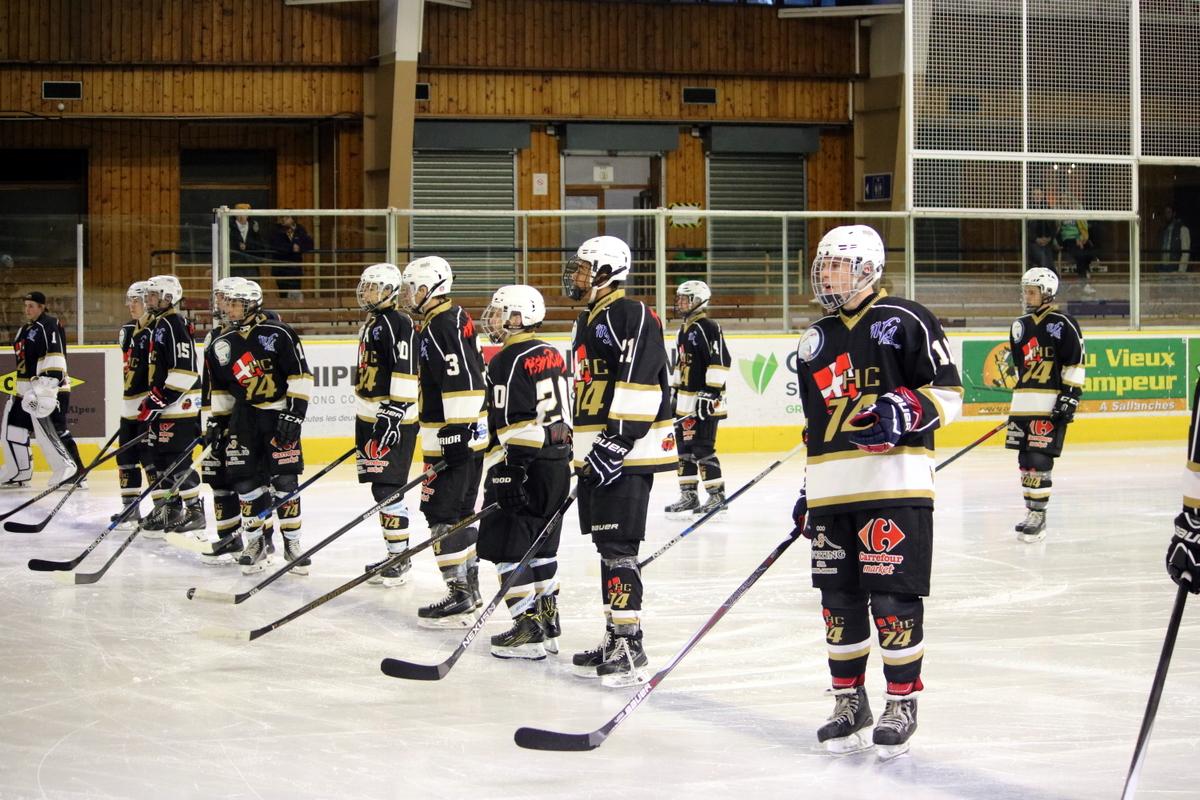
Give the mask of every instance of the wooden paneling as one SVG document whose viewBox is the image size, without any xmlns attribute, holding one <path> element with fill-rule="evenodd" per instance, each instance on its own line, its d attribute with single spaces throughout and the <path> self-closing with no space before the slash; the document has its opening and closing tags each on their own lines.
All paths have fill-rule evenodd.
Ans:
<svg viewBox="0 0 1200 800">
<path fill-rule="evenodd" d="M 563 119 L 775 122 L 796 123 L 848 123 L 848 83 L 844 81 L 721 78 L 704 81 L 718 90 L 717 105 L 683 105 L 682 88 L 698 82 L 686 78 L 513 72 L 432 71 L 420 69 L 417 80 L 430 83 L 430 101 L 418 104 L 417 117 L 494 117 L 557 120 Z"/>
<path fill-rule="evenodd" d="M 470 11 L 434 4 L 426 5 L 422 65 L 432 68 L 508 69 L 538 71 L 567 70 L 596 73 L 634 73 L 669 74 L 847 78 L 854 72 L 854 23 L 850 20 L 780 20 L 774 8 L 767 7 L 579 2 L 575 0 L 479 0 Z"/>
<path fill-rule="evenodd" d="M 666 155 L 666 181 L 664 202 L 668 206 L 675 203 L 696 205 L 707 209 L 705 158 L 702 141 L 685 130 L 680 133 L 678 149 Z M 668 249 L 693 248 L 703 249 L 706 245 L 706 223 L 702 222 L 697 228 L 668 227 L 667 245 Z"/>
<path fill-rule="evenodd" d="M 560 208 L 561 176 L 558 138 L 545 134 L 544 129 L 535 127 L 531 134 L 530 147 L 518 155 L 518 205 L 519 209 L 542 210 Z M 538 288 L 558 291 L 561 266 L 561 223 L 556 219 L 533 219 L 528 222 L 528 239 L 530 251 L 529 271 L 531 283 Z M 535 195 L 531 192 L 534 173 L 546 173 L 547 179 L 547 195 Z"/>
<path fill-rule="evenodd" d="M 286 6 L 282 0 L 6 0 L 0 4 L 0 62 L 71 64 L 168 64 L 273 65 L 365 65 L 377 51 L 376 2 Z"/>
</svg>

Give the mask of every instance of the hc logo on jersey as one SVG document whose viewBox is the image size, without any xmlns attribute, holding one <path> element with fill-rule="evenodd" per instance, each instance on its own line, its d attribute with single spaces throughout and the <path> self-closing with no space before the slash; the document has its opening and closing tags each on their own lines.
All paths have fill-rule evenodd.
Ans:
<svg viewBox="0 0 1200 800">
<path fill-rule="evenodd" d="M 242 355 L 233 365 L 233 375 L 240 385 L 244 386 L 252 379 L 264 374 L 261 365 L 256 361 L 251 353 L 247 352 Z"/>
<path fill-rule="evenodd" d="M 848 397 L 855 400 L 860 394 L 854 375 L 854 368 L 849 353 L 842 353 L 830 364 L 812 373 L 813 378 L 828 406 L 828 401 L 832 398 Z"/>
<path fill-rule="evenodd" d="M 1023 363 L 1027 366 L 1033 363 L 1041 361 L 1040 348 L 1037 336 L 1033 336 L 1029 341 L 1022 346 Z"/>
<path fill-rule="evenodd" d="M 574 354 L 575 366 L 573 379 L 577 383 L 591 383 L 592 379 L 592 375 L 588 363 L 587 351 L 585 345 L 580 344 L 576 349 Z"/>
</svg>

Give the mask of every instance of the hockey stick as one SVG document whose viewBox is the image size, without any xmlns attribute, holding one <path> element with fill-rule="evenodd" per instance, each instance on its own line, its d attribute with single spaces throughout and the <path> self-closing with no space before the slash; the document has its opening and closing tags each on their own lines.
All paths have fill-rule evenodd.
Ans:
<svg viewBox="0 0 1200 800">
<path fill-rule="evenodd" d="M 337 597 L 387 569 L 409 559 L 417 553 L 431 547 L 448 536 L 468 526 L 498 508 L 498 504 L 493 503 L 470 516 L 458 522 L 451 528 L 395 555 L 296 610 L 267 625 L 251 630 L 238 630 L 215 626 L 208 626 L 201 629 L 200 635 L 206 638 L 229 639 L 240 641 L 252 641 L 274 630 Z"/>
<path fill-rule="evenodd" d="M 503 601 L 508 592 L 516 582 L 552 530 L 576 499 L 578 487 L 572 490 L 520 560 L 501 585 L 500 590 L 483 610 L 472 627 L 449 657 L 435 665 L 427 665 L 391 658 L 384 658 L 380 665 L 381 671 L 390 677 L 414 680 L 440 680 L 445 677 L 478 635 L 494 611 Z"/>
<path fill-rule="evenodd" d="M 747 491 L 763 479 L 771 472 L 798 453 L 806 445 L 801 442 L 758 474 L 747 483 L 726 498 L 722 504 L 706 513 L 695 522 L 671 539 L 653 554 L 638 563 L 638 568 L 643 568 L 666 552 L 666 551 L 725 508 L 735 499 Z"/>
<path fill-rule="evenodd" d="M 37 571 L 53 571 L 72 570 L 97 547 L 104 538 L 131 514 L 150 493 L 164 482 L 169 474 L 186 459 L 190 457 L 192 448 L 200 441 L 199 436 L 172 466 L 145 489 L 140 495 L 125 506 L 115 520 L 78 556 L 68 561 L 52 561 L 40 559 L 30 559 L 27 565 L 30 570 Z"/>
<path fill-rule="evenodd" d="M 739 587 L 734 591 L 663 669 L 659 670 L 627 703 L 622 709 L 603 726 L 589 733 L 573 734 L 526 727 L 519 728 L 514 735 L 515 743 L 522 748 L 541 750 L 564 751 L 587 751 L 595 749 L 603 743 L 615 728 L 629 716 L 671 672 L 680 662 L 776 561 L 796 539 L 789 537 L 779 544 Z"/>
<path fill-rule="evenodd" d="M 1139 780 L 1142 766 L 1148 750 L 1148 743 L 1164 686 L 1190 585 L 1186 581 L 1179 586 L 1165 636 L 1162 649 L 1132 760 L 1123 789 L 1122 800 L 1132 800 Z"/>
<path fill-rule="evenodd" d="M 90 573 L 79 573 L 71 571 L 59 571 L 54 573 L 54 579 L 59 582 L 70 585 L 93 584 L 99 581 L 117 559 L 128 547 L 141 531 L 140 521 L 108 560 L 97 571 Z M 162 498 L 154 504 L 155 509 L 160 508 L 177 496 L 181 485 L 185 482 L 189 473 L 193 471 L 189 464 L 189 469 L 182 471 Z M 204 447 L 197 460 L 202 461 L 209 453 L 211 445 Z M 173 472 L 178 465 L 182 464 L 184 460 L 180 460 L 167 469 L 167 474 Z M 191 452 L 191 447 L 184 454 L 190 458 Z"/>
<path fill-rule="evenodd" d="M 63 496 L 44 519 L 38 523 L 32 524 L 17 522 L 5 522 L 4 529 L 9 532 L 24 533 L 37 533 L 43 530 L 49 522 L 61 509 L 86 477 L 88 472 L 104 460 L 102 457 L 105 451 L 118 434 L 114 434 L 114 438 L 109 440 L 89 465 L 66 480 L 71 484 Z M 123 447 L 110 455 L 115 457 Z M 127 443 L 127 446 L 136 442 Z"/>
<path fill-rule="evenodd" d="M 316 553 L 335 540 L 385 507 L 395 502 L 411 489 L 435 475 L 446 467 L 446 462 L 440 461 L 425 470 L 412 480 L 364 512 L 299 556 L 294 560 L 301 561 Z M 189 599 L 197 599 L 228 603 L 239 604 L 253 596 L 292 569 L 290 561 L 284 568 L 274 573 L 250 589 L 237 594 L 212 591 L 193 587 L 188 589 L 186 594 Z"/>
<path fill-rule="evenodd" d="M 989 438 L 997 433 L 1008 425 L 1008 421 L 1006 420 L 1000 423 L 994 428 L 990 430 L 935 467 L 935 472 L 939 471 L 985 441 Z"/>
<path fill-rule="evenodd" d="M 257 515 L 260 520 L 266 520 L 281 506 L 289 501 L 310 485 L 333 470 L 338 465 L 356 452 L 357 447 L 352 447 L 316 474 L 302 483 L 298 487 L 282 497 L 275 500 L 271 506 Z M 431 472 L 421 473 L 426 477 L 430 477 L 443 467 L 439 467 Z M 409 488 L 416 483 L 410 484 Z M 440 462 L 443 466 L 445 462 Z"/>
<path fill-rule="evenodd" d="M 119 431 L 104 444 L 91 464 L 79 473 L 48 487 L 33 498 L 29 499 L 10 510 L 0 515 L 0 521 L 5 520 L 22 510 L 48 496 L 63 486 L 78 479 L 82 480 L 80 474 L 84 476 L 98 465 L 114 457 L 119 453 L 145 436 L 145 433 L 106 456 L 104 454 L 119 434 Z"/>
</svg>

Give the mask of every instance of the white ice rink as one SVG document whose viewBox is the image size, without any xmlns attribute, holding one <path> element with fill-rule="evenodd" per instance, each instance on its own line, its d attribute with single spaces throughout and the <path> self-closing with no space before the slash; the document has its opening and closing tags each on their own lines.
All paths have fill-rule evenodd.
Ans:
<svg viewBox="0 0 1200 800">
<path fill-rule="evenodd" d="M 238 607 L 188 601 L 188 586 L 243 590 L 262 578 L 199 565 L 194 556 L 159 542 L 137 540 L 98 584 L 70 587 L 25 568 L 29 557 L 68 560 L 86 547 L 116 508 L 115 472 L 103 473 L 40 535 L 0 533 L 0 798 L 730 798 L 942 798 L 1055 800 L 1120 797 L 1175 591 L 1161 564 L 1179 502 L 1182 443 L 1165 446 L 1074 446 L 1056 467 L 1048 539 L 1034 546 L 1018 542 L 1012 527 L 1023 515 L 1014 454 L 992 447 L 977 449 L 939 474 L 933 593 L 926 606 L 925 691 L 911 754 L 884 765 L 867 753 L 838 760 L 818 750 L 814 732 L 831 710 L 818 595 L 809 585 L 807 542 L 797 543 L 600 749 L 589 753 L 541 753 L 516 748 L 512 732 L 525 725 L 584 733 L 608 721 L 635 691 L 606 689 L 569 673 L 569 655 L 596 643 L 601 633 L 597 557 L 570 514 L 561 552 L 563 653 L 539 663 L 493 659 L 482 636 L 442 682 L 422 683 L 386 678 L 378 668 L 384 656 L 436 663 L 453 651 L 463 632 L 418 629 L 415 608 L 443 594 L 431 554 L 418 556 L 408 586 L 387 590 L 366 584 L 254 642 L 210 641 L 196 635 L 204 624 L 249 629 L 264 625 L 349 579 L 383 552 L 377 525 L 365 524 L 318 554 L 309 578 L 286 577 Z M 703 526 L 646 569 L 645 629 L 652 666 L 661 667 L 785 535 L 803 463 L 797 457 L 734 503 L 728 517 Z M 1188 608 L 1141 781 L 1140 797 L 1200 797 L 1200 609 Z M 311 545 L 370 504 L 349 469 L 340 469 L 304 494 L 305 543 Z M 673 474 L 656 481 L 646 554 L 683 528 L 660 512 L 678 493 Z M 774 456 L 725 456 L 731 489 L 758 473 Z M 868 685 L 877 718 L 883 708 L 878 650 L 869 664 Z M 120 540 L 116 535 L 81 566 L 96 570 Z M 483 565 L 485 600 L 498 588 L 491 565 Z M 486 633 L 503 631 L 508 617 L 501 607 Z M 0 512 L 21 498 L 5 495 Z M 417 521 L 414 542 L 427 530 Z"/>
</svg>

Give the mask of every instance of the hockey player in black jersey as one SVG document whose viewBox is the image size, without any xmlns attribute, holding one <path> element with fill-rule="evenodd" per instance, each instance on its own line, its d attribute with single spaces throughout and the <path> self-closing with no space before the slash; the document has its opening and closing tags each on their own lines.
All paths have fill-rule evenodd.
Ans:
<svg viewBox="0 0 1200 800">
<path fill-rule="evenodd" d="M 484 503 L 500 502 L 501 511 L 482 520 L 477 548 L 479 557 L 495 563 L 503 584 L 568 495 L 571 469 L 570 427 L 566 419 L 566 364 L 561 352 L 535 335 L 545 316 L 544 298 L 533 286 L 513 285 L 497 289 L 481 321 L 490 341 L 504 346 L 488 363 L 486 377 L 489 438 Z M 559 590 L 557 554 L 561 532 L 561 518 L 504 598 L 514 622 L 509 630 L 491 637 L 491 653 L 497 657 L 539 660 L 558 651 L 557 640 L 561 632 L 557 604 Z"/>
<path fill-rule="evenodd" d="M 139 406 L 138 422 L 148 423 L 150 434 L 148 438 L 155 469 L 160 475 L 188 449 L 199 435 L 200 389 L 192 324 L 177 307 L 183 298 L 183 288 L 174 275 L 160 275 L 149 278 L 145 304 L 153 319 L 150 325 L 148 389 Z M 203 508 L 199 495 L 199 475 L 186 461 L 165 479 L 163 487 L 152 494 L 157 508 L 141 523 L 142 535 L 147 538 L 162 538 L 166 530 L 193 530 L 204 526 Z M 165 486 L 181 473 L 187 473 L 180 486 L 179 498 L 163 503 L 167 491 Z"/>
<path fill-rule="evenodd" d="M 46 312 L 46 299 L 43 293 L 35 291 L 24 295 L 24 311 L 27 321 L 18 331 L 13 343 L 16 360 L 16 394 L 9 399 L 0 435 L 5 451 L 4 467 L 0 474 L 0 488 L 25 488 L 32 477 L 30 442 L 31 435 L 37 440 L 52 470 L 50 485 L 61 484 L 82 468 L 77 446 L 67 427 L 66 414 L 69 406 L 70 384 L 67 369 L 65 332 L 57 319 Z"/>
<path fill-rule="evenodd" d="M 1174 520 L 1174 532 L 1166 554 L 1166 565 L 1168 573 L 1175 583 L 1188 586 L 1191 593 L 1200 593 L 1200 380 L 1197 380 L 1193 393 L 1192 414 L 1189 428 L 1187 458 L 1183 476 L 1183 490 L 1182 511 Z"/>
<path fill-rule="evenodd" d="M 1035 266 L 1025 272 L 1021 280 L 1022 302 L 1026 313 L 1012 323 L 1010 334 L 1010 350 L 1018 378 L 1011 402 L 1005 447 L 1018 451 L 1018 462 L 1027 515 L 1016 527 L 1022 542 L 1037 542 L 1046 536 L 1046 512 L 1051 493 L 1053 460 L 1061 454 L 1068 425 L 1072 422 L 1083 390 L 1085 375 L 1083 335 L 1075 319 L 1059 310 L 1054 301 L 1060 280 L 1052 270 Z"/>
<path fill-rule="evenodd" d="M 121 418 L 119 424 L 118 444 L 123 446 L 147 429 L 147 424 L 138 419 L 140 406 L 149 391 L 149 353 L 151 338 L 151 317 L 145 305 L 149 282 L 139 281 L 129 285 L 126 296 L 126 305 L 131 317 L 118 331 L 118 344 L 122 352 L 123 368 L 123 386 Z M 149 484 L 156 479 L 152 450 L 144 440 L 143 443 L 118 454 L 117 459 L 122 508 L 141 494 L 143 470 Z M 140 521 L 140 511 L 136 509 L 118 525 L 119 529 L 132 530 Z M 113 517 L 114 522 L 122 514 L 119 510 Z"/>
<path fill-rule="evenodd" d="M 427 465 L 444 460 L 448 467 L 423 484 L 421 509 L 434 536 L 474 512 L 487 437 L 484 413 L 483 359 L 477 342 L 474 320 L 450 298 L 453 277 L 449 263 L 437 256 L 428 256 L 409 263 L 403 271 L 402 303 L 418 321 L 419 422 L 422 452 Z M 482 602 L 478 587 L 477 528 L 469 527 L 441 540 L 433 549 L 448 592 L 445 597 L 418 610 L 418 624 L 427 627 L 469 626 Z"/>
<path fill-rule="evenodd" d="M 270 563 L 259 515 L 272 505 L 272 492 L 282 496 L 295 491 L 304 466 L 300 436 L 314 382 L 299 338 L 286 323 L 270 319 L 261 311 L 262 291 L 254 281 L 244 281 L 225 291 L 228 328 L 215 338 L 205 356 L 212 380 L 211 411 L 205 434 L 209 441 L 224 442 L 226 471 L 240 499 L 242 552 L 238 562 L 244 575 L 259 572 Z M 277 509 L 285 556 L 293 574 L 307 575 L 309 559 L 299 559 L 303 551 L 300 540 L 302 521 L 300 496 L 294 497 Z"/>
<path fill-rule="evenodd" d="M 571 299 L 587 301 L 588 307 L 575 322 L 572 340 L 572 362 L 574 385 L 574 466 L 580 471 L 579 512 L 581 532 L 591 536 L 601 558 L 601 586 L 607 629 L 601 645 L 572 657 L 582 676 L 602 678 L 607 685 L 626 685 L 644 680 L 645 655 L 641 625 L 643 585 L 637 557 L 645 532 L 649 498 L 655 472 L 675 470 L 677 464 L 666 352 L 661 321 L 645 304 L 626 297 L 622 284 L 630 277 L 631 257 L 627 244 L 613 236 L 598 236 L 584 242 L 563 272 L 564 293 Z"/>
<path fill-rule="evenodd" d="M 712 291 L 704 281 L 692 280 L 680 284 L 676 291 L 675 310 L 684 319 L 676 338 L 676 365 L 674 373 L 676 436 L 679 458 L 678 472 L 682 498 L 665 508 L 668 518 L 685 518 L 706 513 L 724 505 L 724 480 L 715 450 L 718 424 L 727 416 L 724 392 L 731 360 L 720 324 L 706 315 Z M 698 482 L 707 491 L 707 499 L 702 505 L 698 497 Z"/>
<path fill-rule="evenodd" d="M 812 283 L 817 298 L 827 313 L 804 332 L 798 347 L 799 392 L 808 424 L 806 486 L 795 505 L 793 537 L 802 534 L 812 539 L 812 581 L 821 594 L 835 710 L 817 737 L 833 753 L 848 753 L 871 746 L 864 734 L 873 721 L 864 686 L 873 622 L 882 653 L 887 705 L 871 737 L 883 759 L 904 753 L 916 728 L 917 694 L 922 690 L 921 667 L 924 649 L 923 596 L 929 595 L 933 532 L 933 431 L 955 419 L 961 411 L 962 386 L 939 321 L 919 303 L 889 296 L 878 285 L 886 259 L 883 242 L 871 227 L 856 225 L 834 228 L 820 242 L 812 267 Z"/>
<path fill-rule="evenodd" d="M 402 283 L 402 272 L 394 264 L 382 263 L 367 267 L 362 274 L 357 289 L 358 304 L 368 314 L 359 332 L 358 361 L 355 386 L 356 400 L 355 439 L 358 482 L 370 484 L 374 501 L 381 502 L 407 483 L 418 432 L 416 403 L 418 398 L 416 334 L 412 319 L 396 307 Z M 402 496 L 379 512 L 379 519 L 388 558 L 406 549 L 408 544 L 409 511 Z M 406 560 L 374 576 L 370 581 L 388 587 L 402 585 L 411 562 Z M 366 566 L 367 571 L 377 566 L 377 562 Z"/>
</svg>

